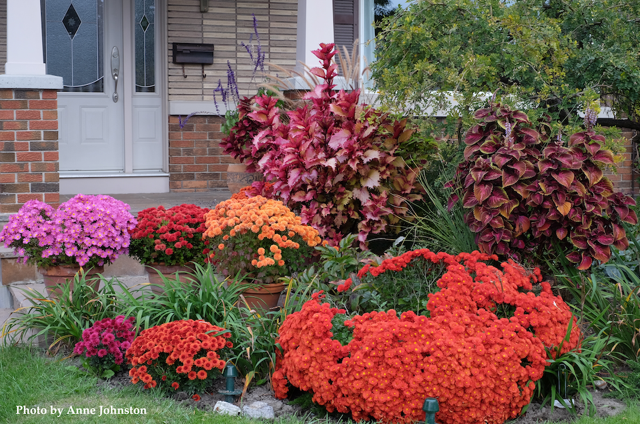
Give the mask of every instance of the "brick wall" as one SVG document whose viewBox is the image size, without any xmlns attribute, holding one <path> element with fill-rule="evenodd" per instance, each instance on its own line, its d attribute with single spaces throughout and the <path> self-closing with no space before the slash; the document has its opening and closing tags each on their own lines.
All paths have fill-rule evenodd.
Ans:
<svg viewBox="0 0 640 424">
<path fill-rule="evenodd" d="M 605 171 L 604 175 L 613 182 L 616 191 L 620 191 L 626 194 L 634 196 L 640 194 L 640 188 L 637 180 L 638 176 L 634 170 L 635 168 L 633 164 L 633 150 L 634 148 L 633 139 L 636 135 L 635 131 L 623 129 L 623 135 L 626 140 L 625 146 L 625 151 L 621 154 L 623 158 L 622 162 L 616 163 L 617 173 L 610 171 Z"/>
<path fill-rule="evenodd" d="M 36 199 L 57 206 L 59 199 L 57 97 L 56 90 L 10 90 L 0 90 L 0 213 L 10 213 L 17 212 L 25 201 Z"/>
<path fill-rule="evenodd" d="M 214 189 L 226 189 L 226 172 L 228 164 L 233 161 L 229 156 L 224 155 L 219 145 L 223 135 L 220 131 L 220 125 L 224 119 L 217 116 L 192 116 L 185 125 L 181 130 L 177 116 L 169 116 L 169 158 L 170 188 L 172 192 L 191 192 L 208 191 Z"/>
</svg>

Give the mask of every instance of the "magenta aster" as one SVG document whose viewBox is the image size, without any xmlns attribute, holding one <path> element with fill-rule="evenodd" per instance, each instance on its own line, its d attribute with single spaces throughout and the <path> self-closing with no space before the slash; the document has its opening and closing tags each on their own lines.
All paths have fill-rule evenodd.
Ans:
<svg viewBox="0 0 640 424">
<path fill-rule="evenodd" d="M 40 267 L 48 267 L 63 264 L 76 264 L 82 266 L 99 266 L 113 262 L 119 255 L 127 254 L 130 241 L 130 233 L 135 227 L 138 221 L 129 213 L 130 205 L 105 195 L 93 196 L 80 194 L 60 205 L 55 212 L 51 206 L 36 200 L 29 201 L 18 212 L 10 218 L 9 222 L 0 233 L 0 242 L 4 242 L 5 246 L 13 248 L 16 254 L 23 257 L 25 262 L 34 263 Z"/>
</svg>

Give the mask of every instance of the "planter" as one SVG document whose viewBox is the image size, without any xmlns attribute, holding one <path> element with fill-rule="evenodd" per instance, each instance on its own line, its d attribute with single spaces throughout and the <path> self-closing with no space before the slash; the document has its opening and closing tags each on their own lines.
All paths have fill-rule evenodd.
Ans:
<svg viewBox="0 0 640 424">
<path fill-rule="evenodd" d="M 282 292 L 286 288 L 286 283 L 275 283 L 271 284 L 263 284 L 256 287 L 248 287 L 243 291 L 243 295 L 250 309 L 269 310 L 275 309 L 277 307 L 278 301 Z M 250 286 L 250 283 L 240 282 L 240 285 Z"/>
<path fill-rule="evenodd" d="M 247 166 L 243 164 L 229 164 L 227 171 L 227 185 L 232 194 L 238 193 L 240 189 L 251 184 L 256 181 L 261 181 L 265 178 L 261 172 L 249 173 L 246 170 Z"/>
<path fill-rule="evenodd" d="M 164 283 L 161 276 L 157 273 L 159 272 L 166 278 L 179 281 L 186 284 L 192 284 L 197 283 L 189 273 L 193 272 L 195 268 L 188 266 L 169 266 L 162 264 L 150 264 L 144 266 L 148 273 L 148 277 L 151 284 L 150 288 L 154 294 L 159 295 L 164 293 L 163 287 Z"/>
<path fill-rule="evenodd" d="M 74 285 L 73 281 L 75 276 L 80 270 L 80 266 L 76 265 L 60 265 L 41 270 L 46 288 L 46 289 L 50 299 L 55 300 L 62 294 L 62 287 L 68 280 L 71 281 L 70 289 L 73 291 Z M 96 291 L 99 287 L 100 277 L 96 275 L 104 272 L 104 267 L 102 266 L 86 269 L 82 268 L 86 276 L 85 282 Z"/>
</svg>

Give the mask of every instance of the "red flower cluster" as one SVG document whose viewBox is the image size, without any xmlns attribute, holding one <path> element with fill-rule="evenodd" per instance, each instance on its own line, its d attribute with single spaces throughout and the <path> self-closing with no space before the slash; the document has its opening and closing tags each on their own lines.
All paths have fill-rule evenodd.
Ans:
<svg viewBox="0 0 640 424">
<path fill-rule="evenodd" d="M 226 347 L 233 347 L 232 343 L 226 340 L 232 335 L 228 332 L 220 334 L 226 330 L 204 321 L 183 320 L 171 322 L 144 330 L 127 351 L 126 357 L 132 368 L 129 373 L 134 384 L 142 380 L 145 389 L 152 388 L 159 385 L 166 390 L 170 388 L 176 390 L 181 387 L 188 392 L 194 392 L 202 389 L 211 381 L 211 377 L 215 377 L 216 369 L 223 370 L 227 362 L 220 359 L 217 351 Z M 181 365 L 177 365 L 178 360 Z"/>
<path fill-rule="evenodd" d="M 547 362 L 545 347 L 559 346 L 566 333 L 572 314 L 560 297 L 553 296 L 548 283 L 542 283 L 542 292 L 537 297 L 532 291 L 532 283 L 541 280 L 539 271 L 529 273 L 511 261 L 502 264 L 503 272 L 480 261 L 496 258 L 477 252 L 455 256 L 421 249 L 382 262 L 378 267 L 365 266 L 358 275 L 378 275 L 384 272 L 401 270 L 418 255 L 435 263 L 445 262 L 448 270 L 437 283 L 441 290 L 431 296 L 427 306 L 431 314 L 430 318 L 407 312 L 398 317 L 396 311 L 366 313 L 344 323 L 354 329 L 352 342 L 344 346 L 333 338 L 331 321 L 336 314 L 345 312 L 321 303 L 318 294 L 304 305 L 302 310 L 287 317 L 279 332 L 282 349 L 272 381 L 278 398 L 286 397 L 287 383 L 314 394 L 313 400 L 331 411 L 350 412 L 355 420 L 371 418 L 386 422 L 410 422 L 424 420 L 422 405 L 426 397 L 436 397 L 441 406 L 436 418 L 439 423 L 501 423 L 517 415 L 530 401 L 536 380 L 541 378 Z M 581 334 L 574 324 L 569 341 L 563 343 L 562 352 L 578 348 Z M 499 317 L 505 309 L 515 311 L 511 317 Z"/>
<path fill-rule="evenodd" d="M 167 265 L 184 265 L 190 262 L 197 262 L 202 263 L 206 261 L 210 250 L 207 246 L 209 242 L 202 240 L 202 234 L 205 230 L 204 215 L 210 210 L 191 204 L 185 204 L 166 209 L 162 206 L 155 208 L 150 208 L 140 211 L 138 215 L 138 224 L 132 233 L 132 239 L 130 253 L 143 264 L 158 263 L 163 263 Z"/>
</svg>

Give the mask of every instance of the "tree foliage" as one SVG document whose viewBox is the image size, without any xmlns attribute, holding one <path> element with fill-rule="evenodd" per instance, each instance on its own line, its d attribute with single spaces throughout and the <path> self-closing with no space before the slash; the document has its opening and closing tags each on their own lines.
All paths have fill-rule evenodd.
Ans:
<svg viewBox="0 0 640 424">
<path fill-rule="evenodd" d="M 595 99 L 605 100 L 612 108 L 617 118 L 630 118 L 624 126 L 640 129 L 640 59 L 637 52 L 640 41 L 640 2 L 633 0 L 422 0 L 408 5 L 383 21 L 383 28 L 376 40 L 376 62 L 371 66 L 382 100 L 390 105 L 401 105 L 403 112 L 432 115 L 444 110 L 448 115 L 472 122 L 473 111 L 485 105 L 488 97 L 497 90 L 502 101 L 523 110 L 535 121 L 545 113 L 550 115 L 555 127 L 565 126 L 565 133 L 574 132 L 581 119 L 578 113 Z M 621 124 L 616 119 L 599 122 L 611 125 Z"/>
</svg>

